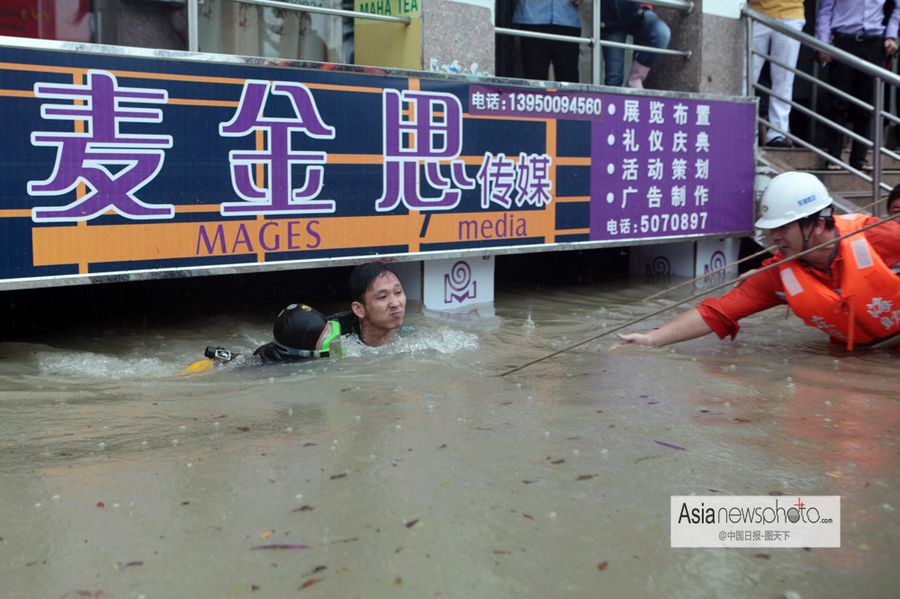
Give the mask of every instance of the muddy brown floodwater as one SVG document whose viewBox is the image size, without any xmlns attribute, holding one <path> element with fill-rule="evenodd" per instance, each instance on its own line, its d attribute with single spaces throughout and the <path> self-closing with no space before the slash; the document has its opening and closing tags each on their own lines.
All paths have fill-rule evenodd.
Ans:
<svg viewBox="0 0 900 599">
<path fill-rule="evenodd" d="M 598 286 L 523 289 L 499 294 L 491 311 L 442 317 L 411 303 L 410 318 L 419 334 L 377 351 L 350 343 L 343 359 L 253 368 L 232 366 L 188 379 L 172 376 L 212 342 L 246 352 L 267 340 L 267 321 L 233 316 L 169 330 L 116 328 L 39 343 L 0 343 L 0 594 L 4 597 L 366 597 L 785 597 L 890 597 L 900 588 L 898 357 L 887 353 L 847 354 L 780 309 L 748 319 L 735 342 L 708 337 L 668 349 L 619 347 L 608 337 L 502 378 L 495 375 L 667 304 L 638 301 L 659 288 Z M 841 495 L 841 549 L 671 549 L 668 523 L 671 495 Z"/>
</svg>

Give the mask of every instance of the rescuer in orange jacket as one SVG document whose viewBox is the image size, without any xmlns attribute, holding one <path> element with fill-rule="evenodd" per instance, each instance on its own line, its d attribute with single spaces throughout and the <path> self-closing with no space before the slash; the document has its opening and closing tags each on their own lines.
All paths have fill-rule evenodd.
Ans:
<svg viewBox="0 0 900 599">
<path fill-rule="evenodd" d="M 753 274 L 721 298 L 709 298 L 655 330 L 645 333 L 619 334 L 620 341 L 645 345 L 662 346 L 699 337 L 714 331 L 720 338 L 737 335 L 740 318 L 786 303 L 807 324 L 823 331 L 834 341 L 848 346 L 876 344 L 900 335 L 900 223 L 887 222 L 767 271 Z M 855 214 L 831 216 L 832 199 L 822 182 L 810 173 L 788 172 L 774 178 L 764 193 L 756 226 L 768 230 L 770 239 L 779 248 L 775 256 L 763 262 L 763 267 L 880 220 L 876 217 Z"/>
</svg>

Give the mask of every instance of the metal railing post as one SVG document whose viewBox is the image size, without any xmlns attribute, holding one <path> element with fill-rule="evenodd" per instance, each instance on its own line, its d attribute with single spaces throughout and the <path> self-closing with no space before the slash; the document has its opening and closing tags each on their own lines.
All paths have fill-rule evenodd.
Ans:
<svg viewBox="0 0 900 599">
<path fill-rule="evenodd" d="M 878 202 L 881 197 L 881 152 L 883 144 L 883 119 L 882 114 L 884 102 L 884 81 L 877 77 L 874 78 L 874 90 L 875 94 L 873 116 L 871 123 L 874 129 L 873 134 L 872 179 L 873 202 Z M 880 216 L 885 212 L 880 202 L 873 207 L 873 215 Z"/>
<path fill-rule="evenodd" d="M 600 71 L 601 47 L 599 43 L 600 39 L 601 17 L 601 0 L 593 0 L 592 21 L 592 46 L 591 50 L 592 64 L 592 83 L 595 85 L 600 85 Z"/>
<path fill-rule="evenodd" d="M 753 63 L 754 57 L 752 50 L 753 48 L 753 33 L 754 23 L 752 19 L 746 18 L 745 20 L 746 24 L 745 29 L 746 33 L 745 58 L 745 95 L 750 96 L 754 95 Z M 754 139 L 758 139 L 758 126 L 754 133 Z M 757 105 L 757 113 L 758 111 L 758 103 Z"/>
<path fill-rule="evenodd" d="M 188 38 L 188 50 L 192 52 L 199 52 L 199 5 L 199 0 L 188 0 L 187 4 Z"/>
</svg>

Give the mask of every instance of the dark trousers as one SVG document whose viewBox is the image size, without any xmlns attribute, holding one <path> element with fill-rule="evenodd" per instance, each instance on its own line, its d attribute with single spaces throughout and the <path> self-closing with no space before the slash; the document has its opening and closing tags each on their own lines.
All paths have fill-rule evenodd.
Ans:
<svg viewBox="0 0 900 599">
<path fill-rule="evenodd" d="M 520 38 L 523 75 L 527 79 L 547 80 L 549 73 L 549 67 L 552 61 L 556 81 L 579 82 L 578 62 L 579 48 L 578 43 L 572 43 L 524 37 Z M 581 36 L 581 29 L 555 25 L 534 25 L 516 24 L 519 29 L 560 35 Z"/>
<path fill-rule="evenodd" d="M 828 65 L 830 83 L 839 89 L 869 104 L 874 103 L 874 78 L 835 60 Z M 830 94 L 825 112 L 826 117 L 840 124 L 849 124 L 849 128 L 855 133 L 871 140 L 871 130 L 872 116 L 870 112 L 842 98 Z M 834 46 L 878 66 L 883 66 L 886 57 L 883 38 L 868 38 L 859 40 L 836 33 L 833 42 Z M 836 158 L 840 158 L 845 136 L 837 131 L 827 128 L 824 136 L 827 152 Z M 853 140 L 849 161 L 853 167 L 865 161 L 868 149 L 863 143 Z"/>
</svg>

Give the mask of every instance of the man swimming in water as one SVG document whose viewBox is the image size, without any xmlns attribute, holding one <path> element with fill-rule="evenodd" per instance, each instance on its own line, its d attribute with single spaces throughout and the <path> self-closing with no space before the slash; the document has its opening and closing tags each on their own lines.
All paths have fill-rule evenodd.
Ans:
<svg viewBox="0 0 900 599">
<path fill-rule="evenodd" d="M 328 357 L 339 354 L 340 340 L 342 330 L 339 322 L 335 320 L 328 320 L 318 311 L 305 304 L 291 304 L 281 311 L 276 318 L 273 328 L 273 336 L 274 340 L 256 349 L 253 354 L 266 362 L 284 362 Z"/>
<path fill-rule="evenodd" d="M 355 333 L 364 345 L 379 346 L 390 343 L 399 335 L 406 335 L 415 331 L 415 327 L 404 324 L 406 303 L 406 296 L 397 274 L 382 262 L 370 262 L 355 267 L 348 278 L 352 309 L 326 317 L 305 304 L 291 304 L 278 315 L 273 330 L 273 341 L 256 349 L 253 354 L 265 364 L 334 356 L 342 334 Z M 183 370 L 180 374 L 194 374 L 208 370 L 216 363 L 229 362 L 238 355 L 220 347 L 207 347 L 205 352 L 206 360 L 196 361 Z"/>
<path fill-rule="evenodd" d="M 291 304 L 282 310 L 276 318 L 273 328 L 273 336 L 274 340 L 256 349 L 247 363 L 279 363 L 337 356 L 340 352 L 341 324 L 336 320 L 328 320 L 318 311 L 305 304 Z M 190 375 L 207 371 L 217 364 L 228 363 L 240 356 L 222 347 L 207 347 L 204 353 L 205 358 L 194 362 L 180 372 L 179 375 Z"/>
<path fill-rule="evenodd" d="M 351 300 L 351 310 L 328 317 L 338 320 L 345 331 L 356 333 L 362 343 L 369 346 L 381 346 L 394 341 L 397 336 L 408 334 L 415 329 L 410 325 L 404 325 L 406 302 L 406 296 L 397 274 L 388 266 L 381 262 L 371 262 L 357 266 L 351 273 L 349 280 L 349 293 Z"/>
</svg>

